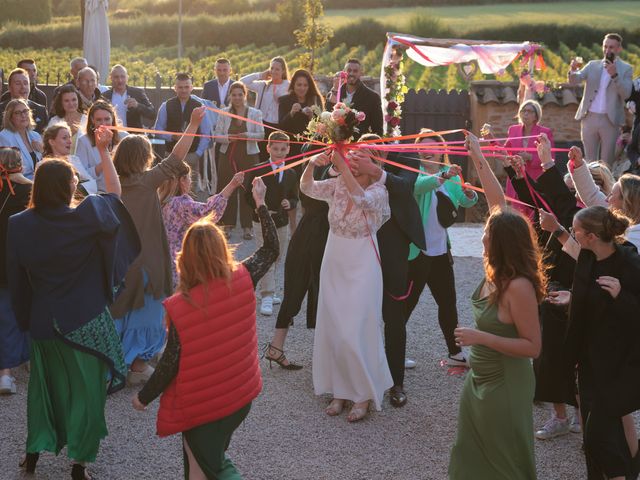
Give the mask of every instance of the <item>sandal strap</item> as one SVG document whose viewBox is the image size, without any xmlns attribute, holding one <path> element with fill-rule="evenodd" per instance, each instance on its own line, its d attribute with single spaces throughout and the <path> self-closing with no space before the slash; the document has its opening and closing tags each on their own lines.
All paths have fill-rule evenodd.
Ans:
<svg viewBox="0 0 640 480">
<path fill-rule="evenodd" d="M 286 358 L 286 357 L 283 350 L 279 348 L 274 346 L 270 343 L 267 343 L 264 348 L 262 357 L 276 362 L 277 363 L 283 362 Z M 275 351 L 280 353 L 280 354 L 277 358 L 273 357 L 268 354 L 270 350 L 275 350 Z"/>
</svg>

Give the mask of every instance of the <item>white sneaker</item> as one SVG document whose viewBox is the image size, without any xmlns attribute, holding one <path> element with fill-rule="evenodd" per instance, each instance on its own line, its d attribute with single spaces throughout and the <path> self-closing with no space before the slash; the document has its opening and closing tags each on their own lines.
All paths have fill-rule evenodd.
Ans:
<svg viewBox="0 0 640 480">
<path fill-rule="evenodd" d="M 545 440 L 564 435 L 570 433 L 570 423 L 568 418 L 560 419 L 554 415 L 545 423 L 545 424 L 542 428 L 535 433 L 535 437 L 541 440 Z"/>
<path fill-rule="evenodd" d="M 154 372 L 156 370 L 148 364 L 145 369 L 141 372 L 135 371 L 129 371 L 127 378 L 127 385 L 130 386 L 143 384 L 147 382 Z"/>
<path fill-rule="evenodd" d="M 269 316 L 273 314 L 273 298 L 270 296 L 266 296 L 262 298 L 260 312 L 263 315 Z"/>
<path fill-rule="evenodd" d="M 569 430 L 573 433 L 581 433 L 582 431 L 580 420 L 580 415 L 578 410 L 574 414 L 570 423 Z"/>
<path fill-rule="evenodd" d="M 16 394 L 17 390 L 15 380 L 15 378 L 8 375 L 2 375 L 0 378 L 0 394 Z"/>
<path fill-rule="evenodd" d="M 282 303 L 282 299 L 281 298 L 274 295 L 272 298 L 273 305 L 278 305 Z"/>
<path fill-rule="evenodd" d="M 415 361 L 411 359 L 407 358 L 405 360 L 405 369 L 414 369 L 416 366 L 417 365 Z"/>
<path fill-rule="evenodd" d="M 463 351 L 455 355 L 448 354 L 447 363 L 448 366 L 454 366 L 469 367 L 468 359 L 466 355 Z"/>
</svg>

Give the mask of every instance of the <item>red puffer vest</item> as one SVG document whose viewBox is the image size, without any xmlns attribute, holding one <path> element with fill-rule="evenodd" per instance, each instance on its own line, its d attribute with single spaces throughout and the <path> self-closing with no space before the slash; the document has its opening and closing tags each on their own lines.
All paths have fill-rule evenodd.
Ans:
<svg viewBox="0 0 640 480">
<path fill-rule="evenodd" d="M 252 280 L 249 273 L 243 265 L 233 273 L 230 285 L 223 280 L 212 281 L 205 290 L 201 285 L 189 291 L 193 304 L 189 302 L 180 294 L 176 294 L 165 300 L 164 305 L 171 321 L 176 328 L 181 346 L 178 374 L 161 396 L 157 422 L 157 432 L 159 436 L 165 436 L 188 430 L 195 427 L 230 415 L 253 400 L 261 392 L 262 380 L 259 366 L 256 327 L 256 303 Z"/>
</svg>

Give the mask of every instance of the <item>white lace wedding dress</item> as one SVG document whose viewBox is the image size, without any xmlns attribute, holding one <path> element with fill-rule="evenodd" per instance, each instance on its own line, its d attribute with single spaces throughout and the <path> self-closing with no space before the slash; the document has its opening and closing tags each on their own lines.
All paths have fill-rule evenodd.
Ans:
<svg viewBox="0 0 640 480">
<path fill-rule="evenodd" d="M 317 395 L 331 393 L 334 397 L 358 402 L 373 400 L 376 409 L 380 410 L 384 391 L 393 385 L 383 346 L 382 301 L 383 283 L 381 268 L 376 251 L 377 247 L 376 232 L 390 217 L 387 189 L 379 181 L 371 185 L 365 190 L 364 196 L 352 197 L 340 176 L 328 180 L 301 182 L 300 188 L 307 196 L 329 202 L 329 220 L 330 228 L 321 269 L 316 331 L 315 332 L 312 370 L 314 389 Z"/>
</svg>

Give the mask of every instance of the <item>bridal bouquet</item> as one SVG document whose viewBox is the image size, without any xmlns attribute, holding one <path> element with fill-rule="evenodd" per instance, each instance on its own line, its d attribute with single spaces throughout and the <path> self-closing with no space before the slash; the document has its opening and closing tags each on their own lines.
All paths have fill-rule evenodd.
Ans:
<svg viewBox="0 0 640 480">
<path fill-rule="evenodd" d="M 364 112 L 354 110 L 344 103 L 340 102 L 335 104 L 332 112 L 323 111 L 317 106 L 312 107 L 313 117 L 309 123 L 304 134 L 309 138 L 322 141 L 329 144 L 334 143 L 342 143 L 351 141 L 355 135 L 360 132 L 356 126 L 366 118 Z"/>
</svg>

